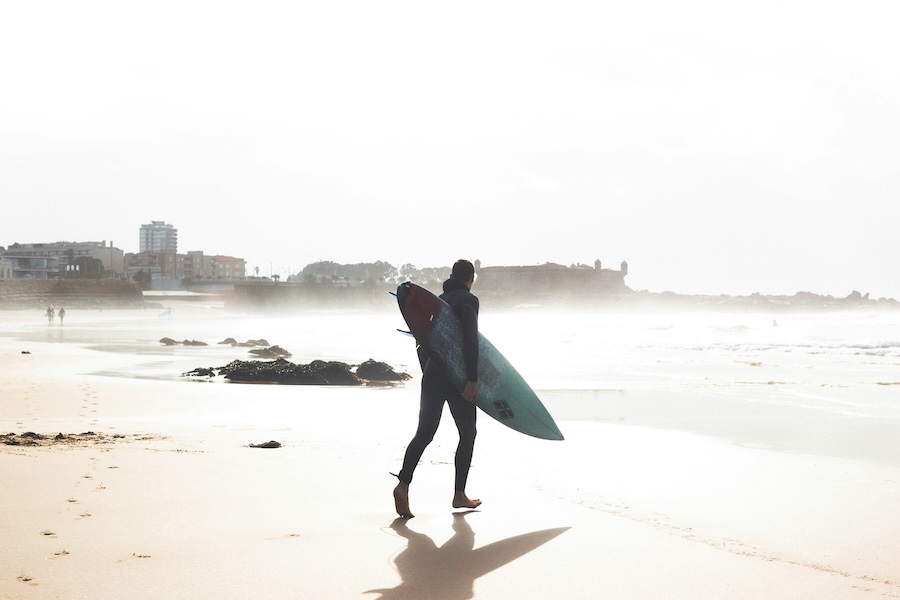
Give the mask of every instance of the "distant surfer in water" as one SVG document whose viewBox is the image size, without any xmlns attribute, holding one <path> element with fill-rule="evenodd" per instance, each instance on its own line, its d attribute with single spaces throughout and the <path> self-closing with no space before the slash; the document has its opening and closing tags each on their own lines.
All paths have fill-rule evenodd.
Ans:
<svg viewBox="0 0 900 600">
<path fill-rule="evenodd" d="M 475 272 L 473 264 L 466 260 L 458 260 L 453 266 L 450 278 L 443 283 L 443 294 L 439 297 L 449 304 L 460 321 L 463 337 L 463 351 L 467 382 L 461 393 L 455 388 L 439 365 L 428 359 L 423 350 L 418 348 L 419 358 L 423 371 L 418 428 L 406 451 L 402 469 L 398 475 L 399 481 L 393 492 L 396 510 L 401 517 L 413 518 L 409 505 L 409 485 L 412 480 L 414 471 L 425 449 L 431 442 L 440 422 L 444 401 L 448 404 L 459 433 L 459 441 L 455 458 L 455 491 L 452 503 L 453 508 L 476 508 L 482 504 L 481 500 L 469 498 L 465 491 L 467 478 L 472 458 L 476 433 L 476 407 L 474 400 L 478 392 L 478 323 L 479 299 L 469 291 L 474 283 Z"/>
</svg>

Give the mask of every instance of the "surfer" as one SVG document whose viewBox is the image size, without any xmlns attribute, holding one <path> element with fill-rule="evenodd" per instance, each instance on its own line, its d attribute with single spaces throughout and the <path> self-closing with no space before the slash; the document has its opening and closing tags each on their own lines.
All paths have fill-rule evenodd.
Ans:
<svg viewBox="0 0 900 600">
<path fill-rule="evenodd" d="M 441 368 L 427 357 L 422 349 L 418 348 L 419 358 L 423 371 L 418 428 L 405 453 L 402 469 L 397 477 L 400 481 L 393 491 L 396 510 L 401 517 L 413 518 L 409 506 L 408 491 L 416 467 L 425 449 L 431 443 L 440 421 L 444 402 L 447 402 L 459 433 L 459 442 L 455 457 L 455 490 L 452 507 L 474 509 L 481 505 L 481 500 L 469 498 L 465 491 L 467 478 L 472 458 L 476 433 L 476 406 L 473 401 L 478 393 L 478 321 L 479 299 L 469 291 L 474 283 L 475 273 L 473 264 L 467 260 L 459 260 L 453 265 L 450 278 L 443 283 L 443 293 L 440 297 L 451 307 L 461 323 L 463 352 L 467 381 L 461 394 L 453 385 Z"/>
</svg>

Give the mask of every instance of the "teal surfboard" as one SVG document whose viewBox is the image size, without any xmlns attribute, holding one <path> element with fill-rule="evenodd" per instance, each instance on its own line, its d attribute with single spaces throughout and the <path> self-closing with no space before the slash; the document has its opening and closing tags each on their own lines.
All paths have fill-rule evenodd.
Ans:
<svg viewBox="0 0 900 600">
<path fill-rule="evenodd" d="M 519 432 L 542 439 L 563 440 L 563 436 L 547 409 L 525 380 L 488 339 L 479 332 L 479 386 L 475 404 L 497 421 Z M 448 304 L 427 290 L 415 284 L 407 282 L 399 285 L 396 295 L 401 312 L 412 334 L 431 360 L 441 366 L 453 384 L 461 391 L 467 381 L 462 352 L 462 332 L 458 319 Z"/>
</svg>

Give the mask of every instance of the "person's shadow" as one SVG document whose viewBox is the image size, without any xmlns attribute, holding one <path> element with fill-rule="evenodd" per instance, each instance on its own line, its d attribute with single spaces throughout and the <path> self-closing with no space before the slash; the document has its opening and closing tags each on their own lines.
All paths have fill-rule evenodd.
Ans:
<svg viewBox="0 0 900 600">
<path fill-rule="evenodd" d="M 474 597 L 474 581 L 481 576 L 493 571 L 535 549 L 566 531 L 568 527 L 542 530 L 516 536 L 474 549 L 475 536 L 466 519 L 469 512 L 453 513 L 454 536 L 439 548 L 427 535 L 411 531 L 407 526 L 408 519 L 397 518 L 390 527 L 409 542 L 406 548 L 394 560 L 403 582 L 394 588 L 370 590 L 364 592 L 381 594 L 377 600 L 420 600 L 424 598 L 457 599 L 464 600 Z"/>
</svg>

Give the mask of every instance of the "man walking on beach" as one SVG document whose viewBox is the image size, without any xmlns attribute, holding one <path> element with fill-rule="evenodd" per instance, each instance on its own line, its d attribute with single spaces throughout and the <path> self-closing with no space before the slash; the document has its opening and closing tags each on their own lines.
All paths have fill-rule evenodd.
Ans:
<svg viewBox="0 0 900 600">
<path fill-rule="evenodd" d="M 481 500 L 469 498 L 465 491 L 467 478 L 472 458 L 476 433 L 476 407 L 474 400 L 478 392 L 478 323 L 479 299 L 470 292 L 476 274 L 473 264 L 467 260 L 459 260 L 453 265 L 450 278 L 444 282 L 441 298 L 450 305 L 461 323 L 463 351 L 467 382 L 461 393 L 455 388 L 439 365 L 429 359 L 419 347 L 419 358 L 423 371 L 418 428 L 406 451 L 402 469 L 398 476 L 399 482 L 393 492 L 396 510 L 401 517 L 410 518 L 414 516 L 410 511 L 408 493 L 415 469 L 425 449 L 431 442 L 440 422 L 444 401 L 448 404 L 459 433 L 459 441 L 455 458 L 455 491 L 452 503 L 453 508 L 476 508 L 481 505 Z"/>
</svg>

